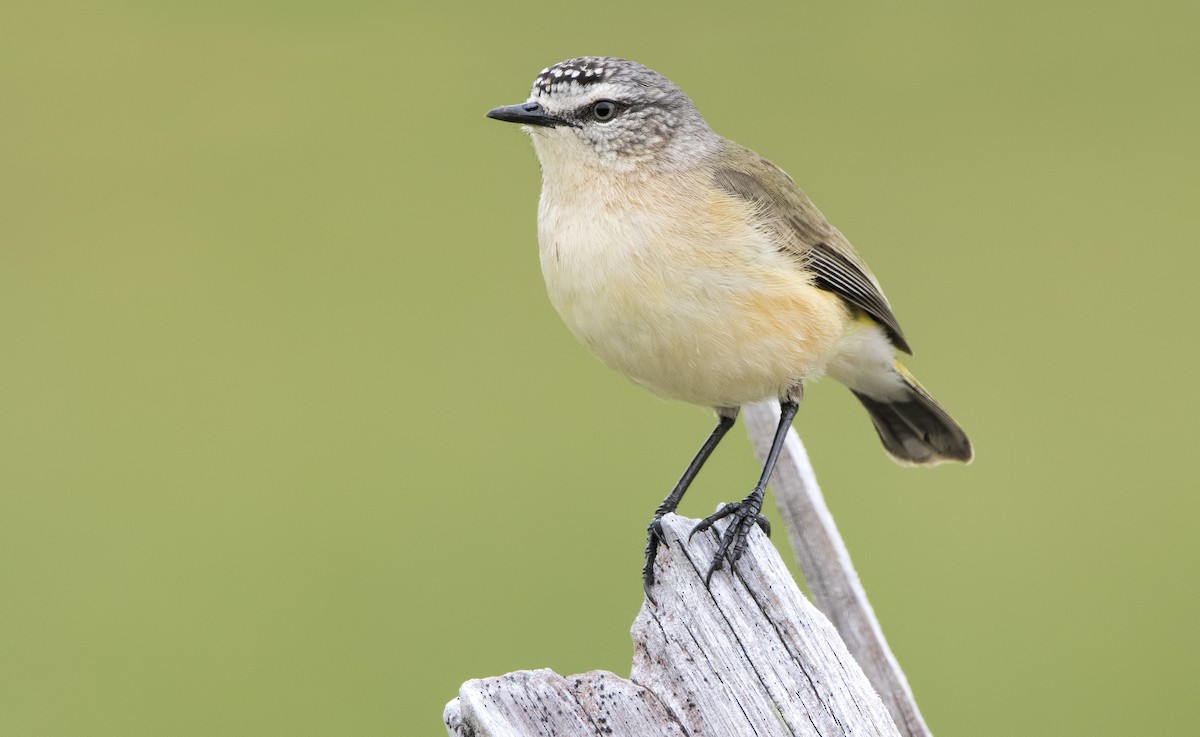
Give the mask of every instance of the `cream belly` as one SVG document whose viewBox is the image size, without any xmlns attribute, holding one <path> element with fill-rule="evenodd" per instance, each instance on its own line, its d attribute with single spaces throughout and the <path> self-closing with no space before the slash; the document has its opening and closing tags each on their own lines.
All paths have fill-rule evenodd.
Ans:
<svg viewBox="0 0 1200 737">
<path fill-rule="evenodd" d="M 752 226 L 747 205 L 683 180 L 665 188 L 660 180 L 653 197 L 642 197 L 635 184 L 625 184 L 611 199 L 585 201 L 544 188 L 539 213 L 540 258 L 550 298 L 572 333 L 606 364 L 662 396 L 714 407 L 731 407 L 784 394 L 799 382 L 819 377 L 837 352 L 851 315 L 837 296 L 814 287 L 805 273 L 771 244 L 763 231 Z M 704 212 L 702 219 L 683 221 L 672 213 Z M 706 203 L 688 195 L 708 191 Z M 663 196 L 664 189 L 677 195 Z"/>
</svg>

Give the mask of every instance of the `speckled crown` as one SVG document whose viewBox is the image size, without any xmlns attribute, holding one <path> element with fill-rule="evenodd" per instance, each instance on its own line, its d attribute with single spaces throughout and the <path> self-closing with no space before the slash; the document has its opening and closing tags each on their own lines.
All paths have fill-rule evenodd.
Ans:
<svg viewBox="0 0 1200 737">
<path fill-rule="evenodd" d="M 559 85 L 574 84 L 584 86 L 608 80 L 616 70 L 616 65 L 626 60 L 609 57 L 580 57 L 560 62 L 542 70 L 533 82 L 533 91 L 535 95 L 552 93 Z"/>
</svg>

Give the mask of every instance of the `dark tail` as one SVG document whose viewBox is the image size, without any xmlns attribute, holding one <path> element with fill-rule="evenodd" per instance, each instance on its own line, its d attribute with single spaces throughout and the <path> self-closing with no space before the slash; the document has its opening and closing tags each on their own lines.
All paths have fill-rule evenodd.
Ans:
<svg viewBox="0 0 1200 737">
<path fill-rule="evenodd" d="M 879 401 L 856 391 L 855 395 L 867 410 L 886 451 L 898 464 L 934 465 L 945 461 L 970 462 L 974 455 L 972 446 L 964 431 L 948 414 L 898 362 L 896 367 L 908 391 L 904 398 L 894 401 Z"/>
</svg>

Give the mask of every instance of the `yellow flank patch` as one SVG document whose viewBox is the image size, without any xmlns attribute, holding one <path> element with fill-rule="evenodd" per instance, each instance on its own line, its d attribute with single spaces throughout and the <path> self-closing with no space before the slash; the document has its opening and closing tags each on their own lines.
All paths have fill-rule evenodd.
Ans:
<svg viewBox="0 0 1200 737">
<path fill-rule="evenodd" d="M 894 362 L 894 367 L 897 372 L 909 382 L 915 382 L 915 378 L 901 362 L 897 358 Z"/>
<path fill-rule="evenodd" d="M 878 321 L 862 309 L 853 306 L 854 321 L 863 324 L 878 324 Z"/>
</svg>

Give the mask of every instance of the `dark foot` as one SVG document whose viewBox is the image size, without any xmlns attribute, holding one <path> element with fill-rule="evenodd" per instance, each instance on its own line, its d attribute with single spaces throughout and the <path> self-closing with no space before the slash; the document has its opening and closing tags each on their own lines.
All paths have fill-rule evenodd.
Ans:
<svg viewBox="0 0 1200 737">
<path fill-rule="evenodd" d="M 763 488 L 756 488 L 741 502 L 728 504 L 700 522 L 689 535 L 689 540 L 696 534 L 710 529 L 718 521 L 727 517 L 733 517 L 721 537 L 719 548 L 705 576 L 705 582 L 707 587 L 715 570 L 722 568 L 724 559 L 728 559 L 732 570 L 745 550 L 748 536 L 755 525 L 759 526 L 766 535 L 770 536 L 770 524 L 760 513 L 763 501 Z"/>
<path fill-rule="evenodd" d="M 668 546 L 661 525 L 662 514 L 657 514 L 648 527 L 648 536 L 645 554 L 645 562 L 642 575 L 644 591 L 647 599 L 652 603 L 656 603 L 651 593 L 651 588 L 654 583 L 654 566 L 659 545 Z"/>
</svg>

